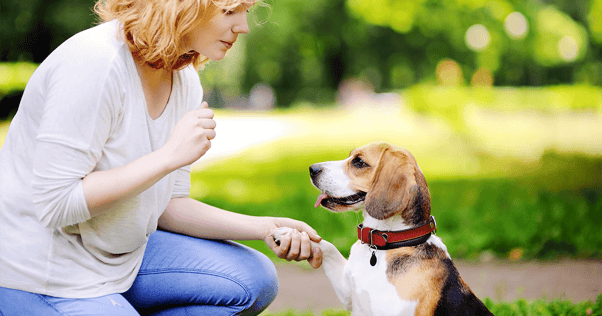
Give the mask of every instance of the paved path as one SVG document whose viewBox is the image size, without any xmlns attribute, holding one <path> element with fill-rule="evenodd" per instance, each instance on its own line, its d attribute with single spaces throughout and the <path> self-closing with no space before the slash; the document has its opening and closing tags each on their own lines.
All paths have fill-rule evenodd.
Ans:
<svg viewBox="0 0 602 316">
<path fill-rule="evenodd" d="M 595 301 L 598 295 L 602 293 L 602 261 L 562 261 L 540 262 L 511 263 L 503 262 L 481 263 L 469 263 L 462 261 L 454 261 L 462 277 L 479 298 L 489 297 L 497 301 L 514 301 L 518 299 L 532 300 L 537 299 L 566 299 L 576 302 L 590 300 Z M 276 263 L 280 284 L 279 294 L 268 310 L 273 312 L 284 311 L 290 308 L 300 311 L 312 310 L 318 316 L 321 310 L 332 308 L 337 309 L 342 308 L 333 290 L 322 269 L 312 270 L 309 266 L 292 263 Z"/>
</svg>

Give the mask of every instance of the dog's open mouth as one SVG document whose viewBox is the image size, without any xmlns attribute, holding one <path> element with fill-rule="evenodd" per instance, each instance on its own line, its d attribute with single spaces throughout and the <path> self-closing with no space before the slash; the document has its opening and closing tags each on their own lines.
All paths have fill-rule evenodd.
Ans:
<svg viewBox="0 0 602 316">
<path fill-rule="evenodd" d="M 346 206 L 350 206 L 364 201 L 366 196 L 366 192 L 359 191 L 358 193 L 345 197 L 337 198 L 333 197 L 329 197 L 326 193 L 321 193 L 318 198 L 315 204 L 315 208 L 321 205 L 325 207 L 330 209 L 337 205 Z"/>
</svg>

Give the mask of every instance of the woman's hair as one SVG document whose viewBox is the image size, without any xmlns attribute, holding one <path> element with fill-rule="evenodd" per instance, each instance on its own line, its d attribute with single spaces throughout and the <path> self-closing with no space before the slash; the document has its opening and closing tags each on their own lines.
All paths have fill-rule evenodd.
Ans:
<svg viewBox="0 0 602 316">
<path fill-rule="evenodd" d="M 181 69 L 191 64 L 197 68 L 209 59 L 195 52 L 184 51 L 182 36 L 191 31 L 203 20 L 210 19 L 221 10 L 231 10 L 244 3 L 254 3 L 254 0 L 97 0 L 94 10 L 102 22 L 117 19 L 123 26 L 126 41 L 132 54 L 152 67 L 157 69 L 162 68 L 169 70 Z"/>
</svg>

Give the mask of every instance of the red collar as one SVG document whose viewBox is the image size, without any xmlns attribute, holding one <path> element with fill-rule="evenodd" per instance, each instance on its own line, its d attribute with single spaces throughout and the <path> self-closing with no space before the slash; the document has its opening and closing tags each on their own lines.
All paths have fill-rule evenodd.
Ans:
<svg viewBox="0 0 602 316">
<path fill-rule="evenodd" d="M 424 225 L 412 229 L 397 231 L 380 231 L 368 227 L 364 227 L 363 224 L 358 225 L 358 239 L 371 247 L 378 249 L 389 249 L 407 246 L 412 246 L 426 242 L 431 233 L 436 232 L 436 222 L 434 216 L 431 216 L 428 222 Z"/>
</svg>

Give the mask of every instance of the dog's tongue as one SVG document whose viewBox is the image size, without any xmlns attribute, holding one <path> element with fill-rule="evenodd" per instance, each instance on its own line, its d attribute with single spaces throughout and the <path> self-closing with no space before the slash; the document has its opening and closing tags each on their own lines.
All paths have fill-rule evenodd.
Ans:
<svg viewBox="0 0 602 316">
<path fill-rule="evenodd" d="M 323 199 L 328 197 L 328 195 L 324 193 L 321 193 L 318 198 L 316 202 L 314 207 L 317 208 L 319 205 L 320 207 L 321 202 Z"/>
</svg>

